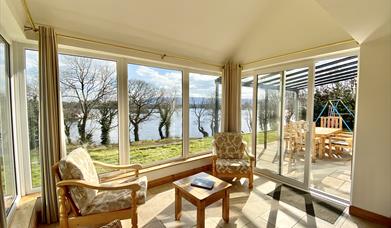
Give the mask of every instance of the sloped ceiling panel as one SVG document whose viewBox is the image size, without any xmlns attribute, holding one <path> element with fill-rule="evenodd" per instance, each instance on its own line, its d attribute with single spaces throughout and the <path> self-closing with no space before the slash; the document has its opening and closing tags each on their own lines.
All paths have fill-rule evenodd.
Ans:
<svg viewBox="0 0 391 228">
<path fill-rule="evenodd" d="M 332 17 L 320 7 L 317 3 L 312 0 L 303 0 L 297 1 L 282 0 L 278 1 L 274 1 L 269 11 L 261 16 L 257 23 L 253 28 L 243 39 L 238 45 L 236 51 L 233 55 L 235 60 L 242 63 L 296 51 L 317 46 L 345 40 L 352 39 L 350 35 L 342 29 Z"/>
</svg>

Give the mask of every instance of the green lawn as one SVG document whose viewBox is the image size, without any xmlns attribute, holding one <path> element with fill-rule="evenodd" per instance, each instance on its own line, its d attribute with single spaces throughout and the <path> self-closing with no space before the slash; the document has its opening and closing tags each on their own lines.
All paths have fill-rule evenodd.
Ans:
<svg viewBox="0 0 391 228">
<path fill-rule="evenodd" d="M 149 140 L 130 143 L 130 159 L 131 163 L 149 164 L 173 158 L 181 157 L 182 151 L 182 139 L 170 138 L 171 139 L 157 140 Z M 92 159 L 103 162 L 113 164 L 119 164 L 119 152 L 118 145 L 111 145 L 109 146 L 89 146 L 87 147 Z M 211 145 L 213 137 L 206 137 L 208 138 L 194 139 L 190 139 L 189 154 L 193 155 L 201 153 L 212 152 L 212 147 Z M 35 150 L 31 152 L 32 181 L 33 187 L 37 187 L 41 185 L 40 168 L 40 164 L 38 156 L 38 152 Z M 277 132 L 268 132 L 267 137 L 269 142 L 275 141 L 279 138 Z M 251 133 L 247 134 L 243 134 L 243 138 L 248 144 L 250 146 Z M 257 138 L 257 143 L 263 143 L 263 133 L 258 133 Z M 71 151 L 79 146 L 78 145 L 68 145 L 66 150 Z M 97 169 L 98 173 L 106 172 L 102 169 Z"/>
</svg>

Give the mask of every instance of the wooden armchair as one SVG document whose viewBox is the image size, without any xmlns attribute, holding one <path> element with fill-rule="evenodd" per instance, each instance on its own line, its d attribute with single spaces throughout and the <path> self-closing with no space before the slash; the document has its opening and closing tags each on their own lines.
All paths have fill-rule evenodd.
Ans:
<svg viewBox="0 0 391 228">
<path fill-rule="evenodd" d="M 254 156 L 248 152 L 246 142 L 244 142 L 240 133 L 219 133 L 214 136 L 213 145 L 213 152 L 212 171 L 214 176 L 219 177 L 237 177 L 239 178 L 244 177 L 249 179 L 248 187 L 251 189 L 253 188 L 253 172 L 255 160 Z"/>
<path fill-rule="evenodd" d="M 81 147 L 69 153 L 64 159 L 53 165 L 52 170 L 56 176 L 59 210 L 60 228 L 73 227 L 91 225 L 100 225 L 118 219 L 126 219 L 131 218 L 132 226 L 134 228 L 138 226 L 137 213 L 137 204 L 144 203 L 146 198 L 147 182 L 146 177 L 138 177 L 142 165 L 113 165 L 92 161 L 87 151 Z M 95 165 L 108 169 L 124 169 L 132 171 L 136 174 L 134 179 L 120 183 L 100 183 L 98 176 L 95 169 Z"/>
</svg>

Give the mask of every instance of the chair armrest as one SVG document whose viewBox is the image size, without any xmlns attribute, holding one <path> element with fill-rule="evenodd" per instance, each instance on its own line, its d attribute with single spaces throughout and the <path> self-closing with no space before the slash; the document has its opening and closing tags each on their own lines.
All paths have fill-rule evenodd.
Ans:
<svg viewBox="0 0 391 228">
<path fill-rule="evenodd" d="M 139 164 L 122 165 L 116 165 L 104 163 L 97 161 L 93 161 L 93 163 L 96 167 L 97 166 L 110 169 L 129 169 L 138 170 L 142 169 L 142 166 Z"/>
<path fill-rule="evenodd" d="M 248 151 L 247 142 L 243 141 L 242 142 L 244 145 L 244 151 L 246 155 L 250 158 L 250 161 L 255 161 L 255 156 Z"/>
<path fill-rule="evenodd" d="M 57 182 L 56 186 L 59 187 L 74 186 L 87 188 L 99 190 L 120 190 L 129 189 L 133 191 L 137 191 L 140 190 L 140 186 L 138 184 L 132 183 L 127 183 L 112 185 L 92 184 L 83 180 L 63 180 L 58 182 Z"/>
</svg>

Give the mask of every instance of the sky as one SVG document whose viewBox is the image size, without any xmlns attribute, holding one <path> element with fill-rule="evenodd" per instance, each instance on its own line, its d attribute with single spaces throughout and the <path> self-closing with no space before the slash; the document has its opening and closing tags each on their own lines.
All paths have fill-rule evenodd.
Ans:
<svg viewBox="0 0 391 228">
<path fill-rule="evenodd" d="M 182 92 L 182 72 L 177 70 L 172 70 L 154 67 L 145 66 L 133 64 L 128 64 L 128 79 L 138 80 L 142 80 L 152 84 L 156 87 L 175 91 Z M 200 98 L 204 97 L 208 97 L 215 92 L 215 80 L 219 77 L 217 76 L 208 75 L 193 73 L 189 73 L 189 93 L 190 97 L 196 97 Z"/>
<path fill-rule="evenodd" d="M 177 70 L 173 70 L 147 66 L 132 64 L 128 64 L 128 79 L 143 80 L 157 87 L 182 93 L 182 72 Z M 215 91 L 215 81 L 219 76 L 205 75 L 206 74 L 189 73 L 189 88 L 190 97 L 196 97 L 200 98 L 205 97 L 210 97 Z M 26 74 L 27 83 L 36 83 L 36 78 L 38 74 L 38 51 L 26 50 Z M 105 64 L 103 63 L 114 64 L 111 61 L 95 60 L 99 64 Z M 59 60 L 60 68 L 63 64 L 63 56 L 60 56 Z M 221 92 L 221 84 L 219 84 L 219 89 Z"/>
</svg>

